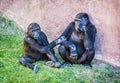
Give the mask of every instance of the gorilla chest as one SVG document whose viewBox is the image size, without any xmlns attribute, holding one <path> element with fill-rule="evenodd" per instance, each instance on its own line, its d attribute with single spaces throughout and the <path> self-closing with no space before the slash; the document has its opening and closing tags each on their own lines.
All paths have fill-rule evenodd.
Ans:
<svg viewBox="0 0 120 83">
<path fill-rule="evenodd" d="M 78 43 L 82 42 L 83 38 L 83 33 L 79 33 L 75 31 L 73 31 L 70 38 L 71 41 L 78 42 Z"/>
</svg>

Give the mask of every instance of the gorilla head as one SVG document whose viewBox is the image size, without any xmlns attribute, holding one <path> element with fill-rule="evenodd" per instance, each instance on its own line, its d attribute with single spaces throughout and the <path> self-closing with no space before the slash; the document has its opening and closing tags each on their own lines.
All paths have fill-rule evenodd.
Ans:
<svg viewBox="0 0 120 83">
<path fill-rule="evenodd" d="M 40 31 L 40 26 L 36 23 L 32 23 L 28 26 L 27 31 L 28 36 L 29 35 L 34 39 L 38 39 L 38 38 L 40 35 L 41 29 Z"/>
<path fill-rule="evenodd" d="M 75 27 L 76 31 L 85 31 L 86 29 L 86 25 L 88 24 L 89 20 L 88 14 L 86 13 L 78 13 L 75 17 L 75 22 L 74 20 L 75 24 Z"/>
</svg>

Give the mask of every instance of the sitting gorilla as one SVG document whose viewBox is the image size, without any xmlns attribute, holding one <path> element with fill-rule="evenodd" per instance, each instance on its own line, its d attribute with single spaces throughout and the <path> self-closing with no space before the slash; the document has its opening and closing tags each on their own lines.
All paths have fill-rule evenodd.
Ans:
<svg viewBox="0 0 120 83">
<path fill-rule="evenodd" d="M 46 60 L 50 59 L 53 65 L 51 66 L 58 67 L 60 66 L 60 64 L 54 54 L 54 50 L 52 49 L 48 50 L 50 51 L 45 51 L 43 47 L 48 45 L 49 44 L 48 41 L 47 37 L 44 32 L 43 33 L 40 29 L 40 26 L 36 23 L 31 23 L 28 27 L 27 29 L 27 33 L 24 39 L 24 49 L 25 57 L 20 58 L 19 60 L 21 64 L 28 67 L 33 70 L 34 73 L 37 73 L 39 70 L 39 66 L 31 64 L 39 60 Z"/>
<path fill-rule="evenodd" d="M 78 13 L 75 18 L 74 22 L 71 22 L 66 29 L 62 34 L 57 40 L 58 41 L 59 39 L 59 42 L 56 42 L 56 40 L 50 43 L 48 47 L 51 48 L 52 48 L 57 45 L 60 44 L 59 48 L 58 48 L 60 56 L 65 60 L 65 62 L 69 63 L 82 64 L 87 66 L 91 68 L 92 68 L 91 62 L 94 57 L 95 53 L 94 43 L 95 41 L 96 32 L 97 32 L 95 27 L 89 20 L 88 14 L 84 13 Z"/>
</svg>

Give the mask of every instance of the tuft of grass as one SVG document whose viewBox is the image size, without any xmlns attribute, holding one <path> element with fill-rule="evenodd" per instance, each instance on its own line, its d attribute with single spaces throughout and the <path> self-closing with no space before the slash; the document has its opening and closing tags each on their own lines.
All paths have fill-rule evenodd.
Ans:
<svg viewBox="0 0 120 83">
<path fill-rule="evenodd" d="M 55 68 L 52 68 L 45 65 L 45 61 L 40 61 L 33 64 L 41 65 L 40 66 L 40 70 L 37 74 L 33 74 L 32 70 L 29 69 L 19 64 L 19 58 L 23 56 L 23 44 L 24 32 L 21 31 L 15 22 L 10 20 L 3 17 L 0 17 L 0 83 L 120 83 L 120 70 L 113 67 L 107 64 L 102 63 L 96 60 L 93 60 L 92 65 L 93 65 L 93 69 L 92 70 L 85 67 L 81 65 L 74 65 L 71 67 L 64 67 L 59 69 Z M 57 52 L 57 57 L 62 61 L 58 53 Z"/>
</svg>

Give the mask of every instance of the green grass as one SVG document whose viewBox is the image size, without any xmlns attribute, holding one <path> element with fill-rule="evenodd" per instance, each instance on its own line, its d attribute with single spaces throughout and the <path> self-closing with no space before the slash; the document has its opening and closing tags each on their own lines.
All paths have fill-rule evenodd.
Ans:
<svg viewBox="0 0 120 83">
<path fill-rule="evenodd" d="M 91 70 L 81 65 L 73 65 L 72 67 L 68 67 L 60 68 L 60 69 L 48 67 L 49 66 L 45 65 L 45 61 L 40 61 L 34 64 L 36 64 L 40 66 L 40 70 L 37 74 L 33 74 L 32 70 L 29 69 L 19 64 L 19 58 L 23 56 L 23 44 L 24 32 L 22 32 L 14 22 L 3 17 L 0 17 L 0 83 L 120 83 L 120 70 L 113 67 L 107 64 L 105 64 L 96 60 L 93 60 L 92 65 L 93 63 L 93 69 Z M 57 52 L 57 56 L 60 60 L 61 59 L 58 55 L 58 53 Z"/>
</svg>

